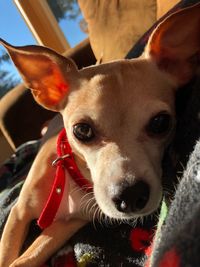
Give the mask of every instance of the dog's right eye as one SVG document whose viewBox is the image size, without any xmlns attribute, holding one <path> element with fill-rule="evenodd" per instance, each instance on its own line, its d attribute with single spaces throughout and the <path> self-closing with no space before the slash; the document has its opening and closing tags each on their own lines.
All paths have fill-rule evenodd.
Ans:
<svg viewBox="0 0 200 267">
<path fill-rule="evenodd" d="M 172 126 L 172 121 L 171 117 L 168 113 L 162 112 L 150 119 L 149 124 L 147 126 L 147 132 L 150 134 L 148 135 L 158 136 L 162 136 L 168 134 Z"/>
<path fill-rule="evenodd" d="M 94 132 L 92 128 L 89 124 L 85 123 L 78 123 L 73 126 L 73 133 L 74 135 L 79 141 L 84 142 L 88 142 L 90 141 L 95 137 Z"/>
</svg>

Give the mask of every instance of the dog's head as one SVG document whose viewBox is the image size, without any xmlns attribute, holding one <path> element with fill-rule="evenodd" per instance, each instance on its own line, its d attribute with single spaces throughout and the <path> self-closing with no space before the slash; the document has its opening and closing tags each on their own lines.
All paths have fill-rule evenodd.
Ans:
<svg viewBox="0 0 200 267">
<path fill-rule="evenodd" d="M 175 92 L 178 87 L 188 82 L 197 71 L 200 55 L 200 4 L 192 8 L 188 8 L 172 15 L 159 25 L 150 37 L 144 54 L 140 59 L 122 60 L 78 70 L 74 62 L 45 47 L 32 46 L 20 47 L 14 47 L 2 41 L 22 76 L 26 84 L 30 88 L 37 102 L 48 109 L 62 112 L 62 114 L 69 141 L 76 156 L 85 162 L 90 171 L 91 177 L 94 187 L 94 193 L 97 203 L 104 213 L 113 218 L 131 218 L 151 213 L 158 207 L 162 194 L 161 178 L 162 174 L 161 164 L 164 151 L 171 139 L 175 128 Z"/>
</svg>

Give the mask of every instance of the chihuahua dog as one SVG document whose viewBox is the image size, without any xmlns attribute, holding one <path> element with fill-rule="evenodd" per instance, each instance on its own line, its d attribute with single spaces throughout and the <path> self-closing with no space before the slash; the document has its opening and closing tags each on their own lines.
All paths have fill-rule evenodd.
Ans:
<svg viewBox="0 0 200 267">
<path fill-rule="evenodd" d="M 61 112 L 68 140 L 80 171 L 92 184 L 93 192 L 86 193 L 71 179 L 68 170 L 64 170 L 67 179 L 62 200 L 55 218 L 49 226 L 45 228 L 38 238 L 22 253 L 21 249 L 31 221 L 39 217 L 46 203 L 53 184 L 56 170 L 51 163 L 56 157 L 56 137 L 50 138 L 41 148 L 26 179 L 18 199 L 11 211 L 4 229 L 0 245 L 0 267 L 29 267 L 40 266 L 80 228 L 92 218 L 101 216 L 101 212 L 110 218 L 121 220 L 135 218 L 150 214 L 158 208 L 162 197 L 162 161 L 165 149 L 172 140 L 176 122 L 175 115 L 175 94 L 178 88 L 185 84 L 197 73 L 200 60 L 200 4 L 172 14 L 159 24 L 150 37 L 143 55 L 139 59 L 125 60 L 119 60 L 78 70 L 74 62 L 45 47 L 33 46 L 13 47 L 1 39 L 1 43 L 5 46 L 25 83 L 31 90 L 36 101 L 47 109 Z"/>
</svg>

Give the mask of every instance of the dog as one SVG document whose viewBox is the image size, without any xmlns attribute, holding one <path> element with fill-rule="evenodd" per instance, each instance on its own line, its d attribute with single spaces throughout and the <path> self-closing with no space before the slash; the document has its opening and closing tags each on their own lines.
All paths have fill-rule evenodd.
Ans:
<svg viewBox="0 0 200 267">
<path fill-rule="evenodd" d="M 40 266 L 77 231 L 93 218 L 98 218 L 104 215 L 114 219 L 123 220 L 141 217 L 152 213 L 158 208 L 162 197 L 162 161 L 165 150 L 172 140 L 176 128 L 175 97 L 178 88 L 189 82 L 198 71 L 200 59 L 200 3 L 192 7 L 186 8 L 171 15 L 158 25 L 149 38 L 147 45 L 143 54 L 140 58 L 128 60 L 118 60 L 108 63 L 92 66 L 78 70 L 74 62 L 45 47 L 36 46 L 14 47 L 2 40 L 0 42 L 5 46 L 28 88 L 30 88 L 36 101 L 44 107 L 51 110 L 58 111 L 62 114 L 66 134 L 76 163 L 81 173 L 91 185 L 92 190 L 88 192 L 81 189 L 71 177 L 69 170 L 65 170 L 65 188 L 57 188 L 58 195 L 64 190 L 60 205 L 51 223 L 47 226 L 36 240 L 20 255 L 23 242 L 27 234 L 29 225 L 32 220 L 40 217 L 52 189 L 57 169 L 51 163 L 57 158 L 56 149 L 56 135 L 49 139 L 41 148 L 29 172 L 17 201 L 11 211 L 4 229 L 0 245 L 0 267 L 15 267 Z M 55 160 L 59 162 L 64 160 L 65 155 Z"/>
</svg>

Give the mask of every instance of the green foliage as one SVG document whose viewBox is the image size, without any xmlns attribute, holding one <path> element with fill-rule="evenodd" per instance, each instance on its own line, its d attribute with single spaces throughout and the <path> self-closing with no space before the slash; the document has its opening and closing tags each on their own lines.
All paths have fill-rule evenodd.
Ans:
<svg viewBox="0 0 200 267">
<path fill-rule="evenodd" d="M 47 0 L 47 1 L 50 6 L 50 7 L 58 22 L 62 19 L 77 19 L 81 12 L 80 11 L 79 4 L 78 6 L 77 0 Z M 10 63 L 10 59 L 8 55 L 8 54 L 3 51 L 0 50 L 0 98 L 7 92 L 12 88 L 16 86 L 19 82 L 11 73 L 6 70 L 2 68 L 4 63 Z"/>
<path fill-rule="evenodd" d="M 47 0 L 48 3 L 52 11 L 58 22 L 62 19 L 76 19 L 80 14 L 80 10 L 79 6 L 77 2 L 77 0 L 56 0 L 58 1 L 52 0 Z"/>
<path fill-rule="evenodd" d="M 9 62 L 10 59 L 8 53 L 7 53 L 3 51 L 1 51 L 0 60 L 0 64 L 4 62 Z"/>
<path fill-rule="evenodd" d="M 12 74 L 6 70 L 2 69 L 2 64 L 6 62 L 6 63 L 10 63 L 10 59 L 7 53 L 3 51 L 0 51 L 0 98 L 5 94 L 11 89 L 16 86 L 19 82 L 16 78 L 14 78 Z"/>
</svg>

